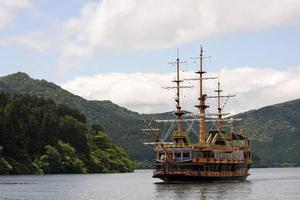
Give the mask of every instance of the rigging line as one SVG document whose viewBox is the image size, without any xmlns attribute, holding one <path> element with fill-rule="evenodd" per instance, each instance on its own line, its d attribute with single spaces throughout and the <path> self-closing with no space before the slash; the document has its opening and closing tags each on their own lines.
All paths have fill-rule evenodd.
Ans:
<svg viewBox="0 0 300 200">
<path fill-rule="evenodd" d="M 193 125 L 196 120 L 191 120 L 191 123 L 188 122 L 190 121 L 186 121 L 187 125 L 189 126 L 186 132 L 189 133 L 190 133 L 190 132 L 194 134 L 194 136 L 198 137 L 199 135 L 198 136 L 198 131 L 196 131 L 193 126 Z"/>
<path fill-rule="evenodd" d="M 186 131 L 188 133 L 193 127 L 194 122 L 193 120 L 190 124 L 187 122 L 188 127 Z"/>
<path fill-rule="evenodd" d="M 193 127 L 191 133 L 195 134 L 193 135 L 197 137 L 200 135 L 198 135 L 198 131 L 196 131 Z"/>
<path fill-rule="evenodd" d="M 159 130 L 159 124 L 158 123 L 154 123 L 156 124 L 156 129 Z M 157 131 L 158 133 L 159 136 L 159 131 Z"/>
<path fill-rule="evenodd" d="M 164 123 L 164 127 L 162 131 L 162 138 L 165 138 L 166 134 L 166 132 L 165 132 L 167 127 L 167 123 Z M 167 115 L 167 120 L 169 120 L 170 116 L 170 114 Z"/>
<path fill-rule="evenodd" d="M 167 136 L 170 137 L 172 137 L 172 133 L 176 127 L 177 126 L 177 122 L 174 121 L 171 131 L 169 132 Z"/>
<path fill-rule="evenodd" d="M 166 137 L 168 137 L 170 133 L 173 129 L 175 126 L 175 122 L 176 124 L 175 120 L 171 125 L 167 132 L 166 133 L 162 141 L 164 141 L 164 140 L 168 138 Z"/>
<path fill-rule="evenodd" d="M 228 96 L 225 101 L 225 102 L 222 107 L 222 111 L 223 110 L 229 99 L 229 96 Z"/>
<path fill-rule="evenodd" d="M 170 140 L 172 137 L 171 135 L 166 135 L 167 137 L 166 136 L 164 141 L 166 141 L 166 142 Z"/>
<path fill-rule="evenodd" d="M 152 115 L 149 122 L 149 126 L 151 126 L 152 122 L 153 122 L 154 118 Z"/>
<path fill-rule="evenodd" d="M 194 129 L 193 125 L 194 121 L 192 121 L 189 128 L 188 128 L 186 132 L 188 133 L 191 132 L 196 136 L 198 136 L 198 132 Z M 188 123 L 187 122 L 187 124 L 188 124 Z"/>
<path fill-rule="evenodd" d="M 206 124 L 208 124 L 207 128 L 208 130 L 213 128 L 214 124 L 213 120 L 212 122 L 208 123 Z"/>
<path fill-rule="evenodd" d="M 167 136 L 170 137 L 172 137 L 172 133 L 176 127 L 177 125 L 178 124 L 174 121 L 171 131 L 169 132 Z"/>
<path fill-rule="evenodd" d="M 169 114 L 168 112 L 167 119 L 167 120 L 171 119 L 173 115 L 174 114 L 170 112 Z M 164 131 L 166 131 L 167 125 L 169 123 L 165 123 L 165 127 L 163 133 L 168 133 Z"/>
<path fill-rule="evenodd" d="M 216 121 L 212 122 L 212 123 L 210 128 L 213 129 L 217 129 L 218 131 L 218 128 L 217 121 Z"/>
<path fill-rule="evenodd" d="M 166 127 L 166 123 L 164 123 L 164 126 L 162 132 L 162 138 L 164 135 Z M 169 117 L 168 116 L 170 115 L 167 115 L 167 120 Z"/>
</svg>

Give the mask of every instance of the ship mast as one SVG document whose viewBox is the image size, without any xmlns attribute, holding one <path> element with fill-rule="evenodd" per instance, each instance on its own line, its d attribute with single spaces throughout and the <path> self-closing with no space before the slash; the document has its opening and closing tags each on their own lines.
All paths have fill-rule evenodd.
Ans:
<svg viewBox="0 0 300 200">
<path fill-rule="evenodd" d="M 219 132 L 221 132 L 223 128 L 223 121 L 222 117 L 223 115 L 227 115 L 230 113 L 222 113 L 223 109 L 227 102 L 230 97 L 234 97 L 236 95 L 222 95 L 220 94 L 224 91 L 221 88 L 220 84 L 219 75 L 218 77 L 217 90 L 213 90 L 218 94 L 215 96 L 206 96 L 206 98 L 217 98 L 217 111 L 218 109 L 217 116 L 217 128 Z M 221 98 L 227 98 L 223 106 L 221 106 Z M 205 79 L 207 79 L 206 77 Z"/>
<path fill-rule="evenodd" d="M 207 72 L 203 71 L 203 58 L 204 60 L 203 53 L 203 49 L 201 45 L 201 48 L 199 60 L 200 60 L 199 65 L 199 71 L 195 72 L 198 74 L 199 74 L 199 80 L 200 88 L 199 92 L 200 92 L 198 100 L 199 100 L 199 105 L 196 105 L 196 106 L 199 110 L 200 114 L 199 123 L 199 143 L 203 144 L 204 142 L 205 144 L 206 136 L 206 131 L 205 112 L 207 107 L 209 107 L 205 104 L 206 98 L 206 93 L 205 95 L 203 91 L 204 85 L 204 81 L 203 75 Z"/>
<path fill-rule="evenodd" d="M 176 83 L 176 99 L 175 97 L 176 105 L 176 110 L 175 114 L 177 117 L 177 129 L 178 131 L 182 131 L 182 115 L 184 114 L 181 109 L 180 100 L 180 82 L 181 84 L 182 80 L 180 80 L 180 62 L 178 54 L 178 50 L 177 48 L 177 52 L 176 67 L 176 80 L 173 81 Z"/>
<path fill-rule="evenodd" d="M 180 61 L 178 49 L 177 50 L 177 58 L 175 62 L 169 62 L 169 64 L 176 64 L 176 79 L 171 82 L 176 82 L 176 86 L 174 87 L 165 87 L 165 89 L 172 89 L 172 88 L 176 89 L 176 95 L 175 99 L 176 105 L 176 110 L 174 113 L 176 116 L 177 126 L 177 130 L 173 132 L 172 136 L 173 140 L 177 143 L 181 143 L 182 144 L 187 142 L 185 134 L 183 130 L 183 121 L 182 117 L 184 114 L 184 113 L 181 109 L 180 88 L 190 88 L 190 86 L 181 86 L 181 84 L 180 83 L 184 81 L 180 79 L 180 64 L 185 62 Z"/>
<path fill-rule="evenodd" d="M 218 78 L 218 86 L 217 90 L 214 91 L 217 92 L 217 99 L 218 109 L 217 107 L 218 111 L 218 118 L 217 123 L 218 131 L 221 131 L 222 129 L 222 115 L 221 100 L 221 95 L 220 95 L 223 90 L 220 89 L 220 82 Z"/>
<path fill-rule="evenodd" d="M 200 55 L 199 57 L 195 57 L 191 59 L 199 59 L 199 71 L 194 72 L 197 74 L 199 74 L 199 78 L 185 79 L 188 80 L 195 80 L 199 81 L 199 96 L 198 101 L 199 99 L 199 104 L 194 106 L 199 109 L 200 116 L 199 114 L 199 132 L 198 143 L 201 144 L 205 144 L 206 140 L 206 127 L 205 116 L 206 110 L 209 106 L 206 105 L 206 99 L 208 98 L 206 94 L 204 94 L 204 80 L 211 79 L 215 79 L 218 77 L 204 77 L 204 73 L 205 74 L 203 61 L 205 57 L 204 58 L 204 54 L 202 46 L 201 45 Z"/>
</svg>

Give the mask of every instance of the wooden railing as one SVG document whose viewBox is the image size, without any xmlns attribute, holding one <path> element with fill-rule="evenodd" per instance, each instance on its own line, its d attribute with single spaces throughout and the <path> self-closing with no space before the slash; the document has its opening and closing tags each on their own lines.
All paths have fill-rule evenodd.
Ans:
<svg viewBox="0 0 300 200">
<path fill-rule="evenodd" d="M 238 159 L 240 160 L 234 159 L 223 159 L 207 158 L 195 158 L 191 160 L 193 161 L 191 162 L 196 163 L 200 163 L 205 164 L 207 163 L 212 164 L 216 163 L 229 164 L 238 164 L 247 163 L 251 163 L 251 159 Z"/>
<path fill-rule="evenodd" d="M 243 170 L 229 171 L 201 171 L 183 170 L 168 170 L 167 173 L 169 175 L 177 175 L 194 176 L 200 176 L 217 177 L 228 177 L 241 176 L 245 176 L 248 174 L 248 170 L 246 169 L 241 169 Z M 159 174 L 163 175 L 164 173 L 165 172 L 162 170 L 157 171 L 153 172 L 158 175 Z"/>
</svg>

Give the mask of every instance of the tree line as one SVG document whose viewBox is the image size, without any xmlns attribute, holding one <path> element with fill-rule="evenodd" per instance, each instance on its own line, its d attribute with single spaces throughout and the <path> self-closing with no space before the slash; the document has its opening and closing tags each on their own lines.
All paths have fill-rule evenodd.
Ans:
<svg viewBox="0 0 300 200">
<path fill-rule="evenodd" d="M 111 140 L 103 130 L 100 125 L 87 125 L 85 116 L 78 111 L 70 108 L 62 104 L 56 104 L 53 100 L 29 95 L 11 95 L 1 92 L 0 95 L 0 174 L 41 174 L 64 173 L 94 173 L 117 172 L 129 172 L 133 170 L 133 164 L 122 149 L 113 144 Z"/>
</svg>

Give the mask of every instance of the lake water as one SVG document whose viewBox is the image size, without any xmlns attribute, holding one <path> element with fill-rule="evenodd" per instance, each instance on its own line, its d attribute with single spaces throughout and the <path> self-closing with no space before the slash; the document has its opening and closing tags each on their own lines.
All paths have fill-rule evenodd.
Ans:
<svg viewBox="0 0 300 200">
<path fill-rule="evenodd" d="M 151 178 L 152 174 L 152 170 L 137 170 L 133 173 L 123 174 L 100 174 L 78 175 L 49 175 L 33 176 L 29 175 L 23 176 L 0 176 L 0 199 L 11 200 L 108 200 L 112 199 L 133 200 L 149 200 L 153 199 L 170 200 L 182 200 L 187 199 L 208 200 L 212 199 L 237 200 L 241 199 L 246 200 L 262 199 L 263 200 L 300 200 L 300 168 L 264 168 L 262 169 L 250 169 L 251 174 L 245 182 L 233 182 L 186 184 L 170 184 L 162 183 L 160 180 Z"/>
</svg>

